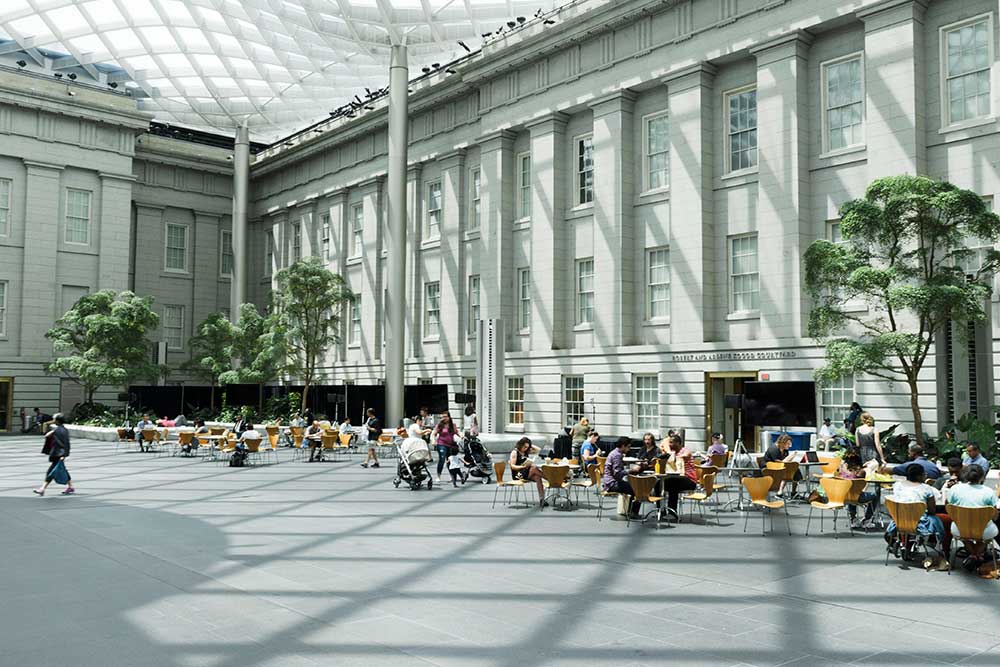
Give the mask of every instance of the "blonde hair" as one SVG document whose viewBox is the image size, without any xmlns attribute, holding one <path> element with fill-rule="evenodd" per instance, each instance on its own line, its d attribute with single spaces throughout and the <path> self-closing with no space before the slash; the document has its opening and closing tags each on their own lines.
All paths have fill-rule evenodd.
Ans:
<svg viewBox="0 0 1000 667">
<path fill-rule="evenodd" d="M 862 424 L 870 426 L 874 426 L 875 422 L 872 416 L 869 412 L 863 412 L 860 416 L 860 420 Z"/>
<path fill-rule="evenodd" d="M 579 423 L 583 425 L 589 425 L 589 419 L 586 417 L 581 417 L 580 421 Z"/>
</svg>

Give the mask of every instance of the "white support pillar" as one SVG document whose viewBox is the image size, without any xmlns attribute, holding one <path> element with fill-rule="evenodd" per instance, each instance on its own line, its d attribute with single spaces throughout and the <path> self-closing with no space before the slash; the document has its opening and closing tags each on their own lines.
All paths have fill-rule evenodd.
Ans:
<svg viewBox="0 0 1000 667">
<path fill-rule="evenodd" d="M 240 304 L 246 302 L 248 233 L 247 224 L 249 169 L 249 133 L 247 121 L 237 129 L 234 153 L 234 176 L 232 228 L 233 262 L 230 302 L 230 319 L 235 322 L 239 319 Z"/>
<path fill-rule="evenodd" d="M 515 134 L 508 130 L 500 130 L 480 137 L 481 213 L 481 258 L 484 258 L 479 269 L 481 277 L 481 311 L 483 319 L 499 319 L 505 321 L 504 331 L 516 331 L 513 316 L 514 291 L 513 266 L 513 230 L 511 225 L 513 192 L 513 145 Z"/>
<path fill-rule="evenodd" d="M 404 376 L 406 303 L 406 261 L 407 219 L 406 210 L 408 143 L 408 74 L 407 53 L 405 45 L 394 44 L 391 51 L 388 135 L 388 162 L 386 194 L 387 198 L 388 224 L 387 264 L 388 282 L 386 313 L 386 353 L 385 358 L 386 380 L 386 412 L 383 423 L 395 426 L 404 416 Z"/>
</svg>

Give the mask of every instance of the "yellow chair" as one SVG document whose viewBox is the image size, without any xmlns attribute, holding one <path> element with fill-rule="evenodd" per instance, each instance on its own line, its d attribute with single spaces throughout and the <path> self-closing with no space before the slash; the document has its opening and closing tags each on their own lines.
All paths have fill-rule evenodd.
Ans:
<svg viewBox="0 0 1000 667">
<path fill-rule="evenodd" d="M 896 526 L 896 536 L 887 544 L 885 564 L 887 566 L 890 553 L 908 562 L 910 551 L 917 547 L 923 547 L 925 558 L 930 557 L 928 535 L 921 534 L 918 530 L 918 524 L 927 510 L 927 502 L 899 503 L 889 496 L 885 500 L 886 508 L 894 522 Z M 930 547 L 937 551 L 937 547 Z"/>
<path fill-rule="evenodd" d="M 262 440 L 260 439 L 247 439 L 242 441 L 247 449 L 247 460 L 249 463 L 252 459 L 259 461 L 260 455 L 260 448 Z"/>
<path fill-rule="evenodd" d="M 237 442 L 233 439 L 228 439 L 215 441 L 216 443 L 216 450 L 213 454 L 213 456 L 221 465 L 227 463 L 232 454 L 236 451 Z"/>
<path fill-rule="evenodd" d="M 877 503 L 877 497 L 872 497 L 866 502 L 860 502 L 860 496 L 865 490 L 868 484 L 867 479 L 851 479 L 851 488 L 844 503 L 849 507 L 853 506 L 857 509 L 865 508 L 869 505 Z M 873 518 L 878 518 L 880 526 L 885 527 L 881 519 L 881 514 L 876 506 Z M 851 529 L 853 532 L 853 525 Z"/>
<path fill-rule="evenodd" d="M 834 532 L 835 538 L 839 537 L 837 530 L 837 520 L 838 512 L 845 508 L 848 495 L 851 490 L 851 480 L 831 478 L 820 478 L 820 484 L 827 496 L 827 502 L 811 501 L 806 533 L 808 535 L 812 516 L 814 508 L 821 510 L 821 534 L 823 530 L 823 511 L 833 511 Z"/>
<path fill-rule="evenodd" d="M 158 430 L 154 428 L 142 429 L 141 434 L 140 447 L 141 451 L 153 451 L 153 449 L 157 444 L 161 435 Z"/>
<path fill-rule="evenodd" d="M 129 435 L 129 430 L 124 428 L 118 428 L 117 431 L 118 440 L 116 444 L 115 453 L 117 454 L 120 447 L 124 444 L 130 449 L 137 443 L 134 435 Z"/>
<path fill-rule="evenodd" d="M 641 513 L 641 506 L 646 503 L 651 503 L 656 507 L 657 515 L 657 519 L 659 519 L 659 503 L 663 500 L 663 496 L 656 496 L 652 495 L 654 489 L 658 480 L 655 476 L 649 475 L 628 475 L 629 484 L 633 491 L 632 500 L 639 503 L 639 509 Z M 630 525 L 631 517 L 631 501 L 626 512 L 627 525 Z M 642 522 L 646 521 L 644 516 Z"/>
<path fill-rule="evenodd" d="M 702 487 L 702 491 L 697 491 L 681 496 L 681 501 L 692 501 L 696 503 L 699 508 L 700 515 L 705 519 L 704 506 L 705 501 L 712 497 L 716 489 L 715 482 L 717 472 L 703 472 L 700 482 Z M 689 518 L 693 521 L 693 507 Z M 678 507 L 678 516 L 682 513 Z M 721 518 L 718 523 L 721 525 Z"/>
<path fill-rule="evenodd" d="M 194 434 L 192 431 L 182 431 L 178 433 L 178 437 L 176 453 L 187 453 L 189 455 L 194 455 L 194 450 L 193 444 Z M 185 447 L 188 450 L 185 452 Z"/>
<path fill-rule="evenodd" d="M 785 477 L 786 464 L 783 462 L 767 462 L 762 471 L 763 475 L 771 478 L 772 482 L 769 492 L 778 492 Z"/>
<path fill-rule="evenodd" d="M 223 435 L 227 429 L 224 427 L 211 426 L 213 427 L 209 427 L 209 435 Z"/>
<path fill-rule="evenodd" d="M 577 503 L 579 506 L 579 498 L 581 490 L 599 487 L 600 483 L 600 478 L 598 474 L 598 470 L 596 465 L 587 466 L 585 477 L 573 480 L 570 486 L 576 491 L 577 499 Z"/>
<path fill-rule="evenodd" d="M 292 426 L 294 427 L 290 427 L 290 432 L 292 439 L 294 447 L 301 448 L 303 443 L 304 435 L 304 427 L 296 427 Z"/>
<path fill-rule="evenodd" d="M 767 475 L 759 477 L 744 477 L 741 481 L 750 496 L 751 505 L 761 507 L 762 525 L 762 535 L 765 535 L 765 514 L 770 515 L 772 533 L 773 531 L 773 509 L 784 509 L 789 535 L 791 535 L 790 525 L 785 502 L 781 500 L 768 500 L 768 495 L 776 479 L 780 481 L 780 478 L 773 478 Z M 744 532 L 746 532 L 750 513 L 746 513 Z"/>
<path fill-rule="evenodd" d="M 197 434 L 196 439 L 198 444 L 197 448 L 197 452 L 202 455 L 202 458 L 214 456 L 215 448 L 213 440 L 208 437 L 208 434 Z"/>
<path fill-rule="evenodd" d="M 321 441 L 322 451 L 324 455 L 329 452 L 335 462 L 339 460 L 339 452 L 343 451 L 338 437 L 332 434 L 325 433 L 321 435 Z"/>
<path fill-rule="evenodd" d="M 997 569 L 997 547 L 994 539 L 984 540 L 983 535 L 987 527 L 992 521 L 996 514 L 996 509 L 992 507 L 964 507 L 948 504 L 946 506 L 947 512 L 959 534 L 959 538 L 967 547 L 971 545 L 983 545 L 986 554 L 992 553 L 994 569 Z M 954 558 L 958 551 L 957 546 L 953 554 L 949 554 L 950 569 L 949 567 L 949 575 L 954 566 Z"/>
<path fill-rule="evenodd" d="M 504 481 L 504 475 L 507 465 L 505 461 L 497 461 L 493 463 L 496 486 L 493 502 L 491 508 L 495 508 L 497 495 L 502 487 L 505 493 L 505 497 L 504 502 L 506 503 L 509 495 L 513 494 L 516 499 L 517 491 L 520 490 L 524 499 L 525 504 L 527 504 L 527 498 L 523 490 L 526 481 L 519 479 L 513 479 L 509 481 Z"/>
<path fill-rule="evenodd" d="M 826 458 L 820 467 L 820 472 L 815 472 L 811 475 L 813 478 L 834 477 L 838 471 L 843 460 L 838 457 Z"/>
<path fill-rule="evenodd" d="M 721 454 L 714 454 L 710 455 L 711 465 L 716 468 L 721 470 L 728 464 L 729 452 Z"/>
<path fill-rule="evenodd" d="M 273 449 L 277 450 L 280 433 L 280 425 L 267 425 L 265 428 L 269 444 Z"/>
<path fill-rule="evenodd" d="M 554 494 L 553 507 L 556 498 L 564 496 L 571 505 L 572 503 L 569 494 L 570 484 L 569 484 L 571 469 L 567 466 L 563 466 L 551 464 L 540 466 L 543 479 L 543 486 L 547 489 L 543 498 L 542 508 L 544 508 L 544 500 L 548 498 L 550 490 L 555 492 Z M 566 492 L 564 495 L 560 491 Z"/>
</svg>

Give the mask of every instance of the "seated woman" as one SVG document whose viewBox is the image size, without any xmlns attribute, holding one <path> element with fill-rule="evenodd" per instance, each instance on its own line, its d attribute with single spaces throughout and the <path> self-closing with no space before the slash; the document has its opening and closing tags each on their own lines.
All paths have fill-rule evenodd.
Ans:
<svg viewBox="0 0 1000 667">
<path fill-rule="evenodd" d="M 680 437 L 675 434 L 668 437 L 661 446 L 663 453 L 660 458 L 666 460 L 665 471 L 669 476 L 663 479 L 662 487 L 668 496 L 668 508 L 676 517 L 679 496 L 681 492 L 694 490 L 697 486 L 697 474 L 692 453 L 684 446 Z"/>
<path fill-rule="evenodd" d="M 728 447 L 723 441 L 723 435 L 720 433 L 712 433 L 712 441 L 707 451 L 707 455 L 710 457 L 714 455 L 723 455 L 727 453 Z"/>
<path fill-rule="evenodd" d="M 875 484 L 875 492 L 865 490 L 859 495 L 858 502 L 866 507 L 864 519 L 859 523 L 856 516 L 857 512 L 857 506 L 853 504 L 846 507 L 853 527 L 866 526 L 871 524 L 875 512 L 879 505 L 880 493 L 880 487 Z M 843 461 L 837 473 L 837 477 L 844 479 L 865 479 L 867 474 L 860 456 L 856 453 L 850 453 L 844 457 Z"/>
<path fill-rule="evenodd" d="M 643 469 L 654 469 L 655 460 L 661 456 L 661 452 L 652 433 L 646 433 L 643 435 L 642 448 L 637 456 L 640 461 Z"/>
<path fill-rule="evenodd" d="M 535 482 L 537 487 L 539 499 L 539 507 L 543 507 L 544 497 L 543 477 L 541 472 L 528 457 L 532 449 L 538 450 L 527 437 L 522 437 L 516 444 L 510 454 L 508 464 L 511 470 L 513 479 L 518 479 Z"/>
<path fill-rule="evenodd" d="M 935 514 L 939 498 L 938 493 L 934 488 L 926 484 L 926 473 L 923 467 L 914 465 L 906 468 L 906 479 L 895 483 L 892 490 L 892 498 L 898 503 L 926 503 L 925 513 L 918 524 L 918 532 L 925 535 L 935 535 L 939 543 L 943 545 L 945 535 L 943 523 Z M 890 521 L 886 529 L 887 540 L 896 530 L 895 521 Z"/>
<path fill-rule="evenodd" d="M 980 507 L 991 507 L 995 510 L 998 502 L 996 492 L 983 484 L 985 473 L 982 467 L 975 465 L 967 465 L 962 468 L 959 476 L 960 482 L 956 484 L 946 491 L 947 504 L 971 508 Z M 963 543 L 973 560 L 980 560 L 984 545 L 980 543 Z M 996 524 L 992 521 L 986 524 L 982 539 L 988 541 L 995 539 L 999 532 Z M 959 538 L 959 527 L 953 522 L 950 527 L 953 538 Z"/>
<path fill-rule="evenodd" d="M 598 456 L 603 453 L 598 447 L 600 436 L 598 432 L 592 430 L 589 434 L 587 440 L 581 445 L 579 462 L 581 467 L 581 471 L 585 472 L 589 466 L 598 465 Z"/>
</svg>

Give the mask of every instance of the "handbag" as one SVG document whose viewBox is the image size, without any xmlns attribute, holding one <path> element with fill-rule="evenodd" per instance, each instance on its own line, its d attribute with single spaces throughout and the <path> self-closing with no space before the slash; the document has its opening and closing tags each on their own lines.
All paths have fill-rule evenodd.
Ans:
<svg viewBox="0 0 1000 667">
<path fill-rule="evenodd" d="M 64 461 L 60 460 L 55 464 L 50 473 L 52 480 L 61 485 L 64 485 L 68 483 L 70 478 L 67 470 L 65 466 Z"/>
<path fill-rule="evenodd" d="M 51 455 L 54 449 L 55 444 L 54 441 L 54 432 L 49 432 L 45 437 L 43 447 L 41 453 L 45 455 Z"/>
</svg>

